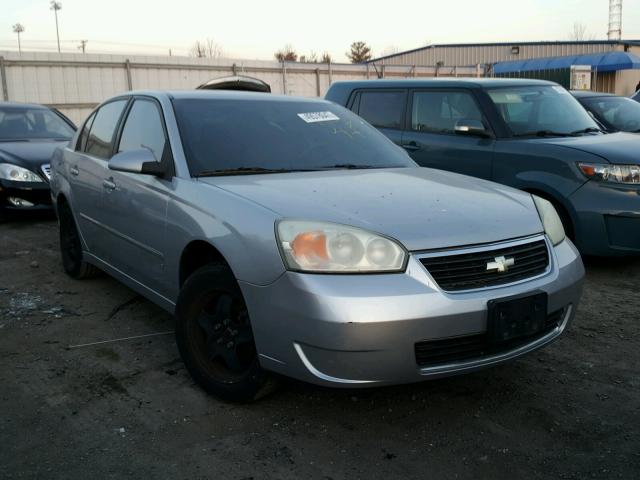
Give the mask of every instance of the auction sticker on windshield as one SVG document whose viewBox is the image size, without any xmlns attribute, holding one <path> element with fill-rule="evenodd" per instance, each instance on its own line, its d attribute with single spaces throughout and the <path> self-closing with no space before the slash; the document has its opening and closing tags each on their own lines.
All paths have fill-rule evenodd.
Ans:
<svg viewBox="0 0 640 480">
<path fill-rule="evenodd" d="M 335 121 L 340 120 L 338 116 L 329 111 L 322 112 L 314 112 L 298 113 L 297 115 L 303 120 L 307 123 L 312 123 L 328 121 Z"/>
</svg>

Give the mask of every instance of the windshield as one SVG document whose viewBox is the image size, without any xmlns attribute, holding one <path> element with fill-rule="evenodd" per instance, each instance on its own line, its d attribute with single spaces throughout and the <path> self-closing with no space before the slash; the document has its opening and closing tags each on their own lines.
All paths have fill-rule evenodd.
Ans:
<svg viewBox="0 0 640 480">
<path fill-rule="evenodd" d="M 549 85 L 550 86 L 529 86 L 491 89 L 488 94 L 513 134 L 519 136 L 546 134 L 568 135 L 592 129 L 597 130 L 598 126 L 588 113 L 572 95 L 564 87 Z"/>
<path fill-rule="evenodd" d="M 416 166 L 404 151 L 359 117 L 344 108 L 329 103 L 288 100 L 241 99 L 174 99 L 174 106 L 191 174 L 196 176 L 223 171 L 248 174 L 264 171 L 316 170 L 338 168 L 379 168 Z"/>
<path fill-rule="evenodd" d="M 68 140 L 73 136 L 74 132 L 73 128 L 68 124 L 58 115 L 50 110 L 43 108 L 15 107 L 0 107 L 0 141 L 56 139 L 64 140 Z"/>
<path fill-rule="evenodd" d="M 594 113 L 598 119 L 604 122 L 607 126 L 612 127 L 617 130 L 632 132 L 640 132 L 640 103 L 634 101 L 628 98 L 611 96 L 612 97 L 601 97 L 587 98 L 583 100 L 588 109 Z"/>
</svg>

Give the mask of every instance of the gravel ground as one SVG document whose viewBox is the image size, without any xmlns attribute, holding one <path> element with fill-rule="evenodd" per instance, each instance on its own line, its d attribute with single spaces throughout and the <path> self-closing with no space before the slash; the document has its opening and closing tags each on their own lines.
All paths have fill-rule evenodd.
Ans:
<svg viewBox="0 0 640 480">
<path fill-rule="evenodd" d="M 118 478 L 225 479 L 524 478 L 640 478 L 640 323 L 640 260 L 588 260 L 584 298 L 574 323 L 558 342 L 517 362 L 470 375 L 406 386 L 360 391 L 328 390 L 292 381 L 258 403 L 241 406 L 223 403 L 203 393 L 192 381 L 182 365 L 171 333 L 174 320 L 160 309 L 107 276 L 83 282 L 73 281 L 63 274 L 58 256 L 57 223 L 46 217 L 0 224 L 0 478 Z M 70 346 L 153 333 L 160 335 L 76 348 Z"/>
</svg>

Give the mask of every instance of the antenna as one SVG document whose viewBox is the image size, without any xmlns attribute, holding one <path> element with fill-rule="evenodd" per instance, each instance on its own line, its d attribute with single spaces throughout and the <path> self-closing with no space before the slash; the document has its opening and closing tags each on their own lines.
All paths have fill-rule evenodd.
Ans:
<svg viewBox="0 0 640 480">
<path fill-rule="evenodd" d="M 609 17 L 608 40 L 620 40 L 622 35 L 622 0 L 609 0 Z"/>
</svg>

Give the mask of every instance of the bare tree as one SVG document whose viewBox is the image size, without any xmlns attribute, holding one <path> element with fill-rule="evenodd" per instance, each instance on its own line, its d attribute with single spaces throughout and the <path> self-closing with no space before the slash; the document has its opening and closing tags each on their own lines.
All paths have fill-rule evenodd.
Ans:
<svg viewBox="0 0 640 480">
<path fill-rule="evenodd" d="M 306 63 L 318 63 L 318 58 L 317 54 L 313 51 L 312 51 L 307 55 L 301 55 L 299 58 L 299 62 Z"/>
<path fill-rule="evenodd" d="M 569 34 L 569 40 L 580 41 L 592 40 L 596 37 L 587 31 L 587 27 L 583 24 L 578 22 L 574 22 L 572 31 Z"/>
<path fill-rule="evenodd" d="M 204 41 L 196 41 L 193 45 L 190 50 L 190 55 L 199 58 L 221 58 L 224 56 L 224 52 L 220 44 L 209 38 Z"/>
<path fill-rule="evenodd" d="M 350 47 L 350 51 L 346 53 L 346 55 L 352 63 L 360 63 L 368 61 L 372 58 L 371 48 L 363 41 L 357 41 L 352 43 Z"/>
<path fill-rule="evenodd" d="M 283 62 L 287 61 L 294 62 L 298 60 L 298 55 L 295 50 L 291 44 L 287 44 L 281 49 L 275 52 L 274 56 L 278 61 Z"/>
<path fill-rule="evenodd" d="M 332 58 L 330 54 L 326 51 L 321 55 L 320 60 L 320 62 L 323 63 L 332 63 Z"/>
</svg>

